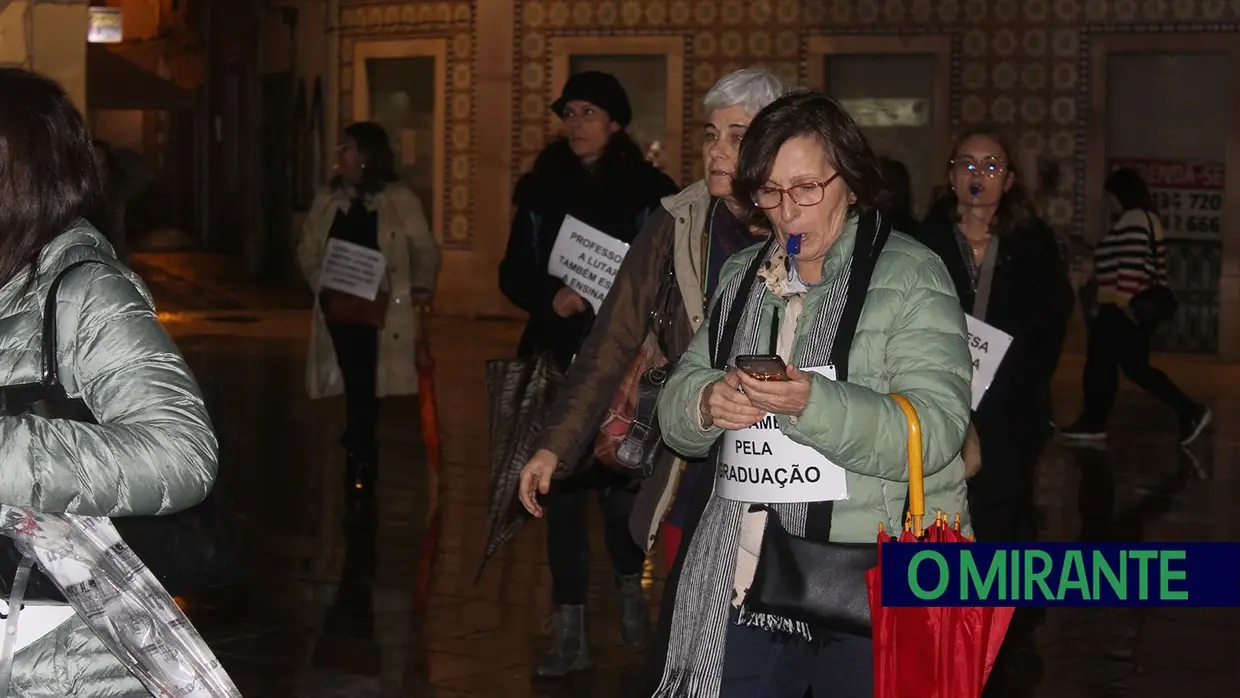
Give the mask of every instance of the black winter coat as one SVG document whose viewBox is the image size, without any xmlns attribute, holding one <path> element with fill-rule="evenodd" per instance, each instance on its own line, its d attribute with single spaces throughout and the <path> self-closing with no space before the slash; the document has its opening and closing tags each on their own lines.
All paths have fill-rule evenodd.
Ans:
<svg viewBox="0 0 1240 698">
<path fill-rule="evenodd" d="M 1052 230 L 1036 217 L 1001 238 L 985 322 L 1013 336 L 1014 340 L 975 416 L 975 423 L 999 420 L 1005 423 L 1004 431 L 1024 442 L 1026 437 L 1041 441 L 1048 435 L 1051 406 L 1050 384 L 1058 365 L 1075 299 L 1067 271 Z M 953 206 L 939 205 L 919 227 L 915 237 L 940 255 L 950 272 L 964 311 L 972 314 L 975 294 L 967 264 L 956 238 Z"/>
<path fill-rule="evenodd" d="M 566 214 L 626 243 L 631 243 L 663 197 L 678 192 L 676 182 L 642 158 L 641 152 L 629 142 L 614 143 L 594 168 L 587 169 L 565 141 L 553 142 L 541 153 L 531 171 L 520 178 L 513 195 L 514 213 L 506 253 L 499 267 L 500 289 L 509 300 L 530 315 L 519 345 L 518 354 L 525 357 L 541 351 L 550 351 L 565 370 L 592 326 L 593 312 L 587 312 L 563 319 L 552 310 L 553 297 L 564 287 L 563 281 L 547 274 L 552 249 Z"/>
</svg>

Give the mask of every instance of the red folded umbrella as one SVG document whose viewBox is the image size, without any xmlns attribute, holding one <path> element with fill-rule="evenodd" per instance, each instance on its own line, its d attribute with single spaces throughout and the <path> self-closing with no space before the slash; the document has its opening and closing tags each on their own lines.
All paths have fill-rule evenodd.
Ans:
<svg viewBox="0 0 1240 698">
<path fill-rule="evenodd" d="M 441 517 L 438 501 L 441 447 L 434 387 L 434 374 L 435 364 L 431 351 L 425 309 L 419 309 L 415 360 L 417 364 L 420 423 L 428 466 L 428 512 L 427 529 L 422 541 L 418 565 L 419 572 L 415 600 L 415 604 L 419 609 L 424 608 L 429 596 L 431 578 L 437 556 Z"/>
<path fill-rule="evenodd" d="M 441 449 L 435 396 L 434 379 L 435 362 L 431 353 L 425 318 L 426 311 L 422 310 L 419 314 L 418 340 L 416 347 L 416 365 L 417 363 L 421 430 L 426 449 L 429 468 L 434 475 L 438 475 L 441 463 Z"/>
<path fill-rule="evenodd" d="M 879 529 L 879 565 L 866 573 L 871 609 L 876 698 L 979 698 L 1001 645 L 1014 611 L 1012 607 L 883 607 L 881 593 L 882 543 L 894 541 L 892 537 Z M 954 525 L 948 525 L 946 514 L 939 513 L 931 526 L 923 531 L 921 524 L 924 513 L 924 488 L 920 423 L 913 406 L 903 396 L 895 395 L 895 399 L 905 413 L 909 429 L 909 515 L 903 531 L 895 542 L 967 543 L 972 541 L 960 534 L 958 513 Z"/>
</svg>

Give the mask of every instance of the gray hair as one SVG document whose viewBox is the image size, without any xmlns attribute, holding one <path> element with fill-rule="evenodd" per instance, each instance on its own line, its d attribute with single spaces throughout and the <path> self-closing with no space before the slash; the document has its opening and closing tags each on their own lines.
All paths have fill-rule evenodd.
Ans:
<svg viewBox="0 0 1240 698">
<path fill-rule="evenodd" d="M 737 106 L 742 106 L 750 117 L 754 116 L 766 106 L 791 90 L 785 82 L 768 70 L 754 67 L 737 70 L 720 78 L 704 97 L 703 104 L 707 114 L 717 110 Z"/>
</svg>

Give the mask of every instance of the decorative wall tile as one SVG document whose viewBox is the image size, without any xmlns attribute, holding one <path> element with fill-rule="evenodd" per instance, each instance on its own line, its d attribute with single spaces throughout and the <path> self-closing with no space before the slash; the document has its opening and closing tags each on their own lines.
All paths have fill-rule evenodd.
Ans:
<svg viewBox="0 0 1240 698">
<path fill-rule="evenodd" d="M 1016 111 L 1015 104 L 1011 97 L 1005 96 L 1001 96 L 994 99 L 990 108 L 990 115 L 992 120 L 999 124 L 1004 125 L 1010 124 L 1014 122 Z"/>
<path fill-rule="evenodd" d="M 926 23 L 932 20 L 934 7 L 933 0 L 911 0 L 911 19 L 916 23 Z"/>
<path fill-rule="evenodd" d="M 1218 20 L 1224 18 L 1227 12 L 1227 0 L 1203 0 L 1201 5 L 1202 17 L 1207 20 Z"/>
<path fill-rule="evenodd" d="M 1078 226 L 1083 206 L 1084 129 L 1088 104 L 1089 34 L 1102 31 L 1223 31 L 1240 16 L 1240 0 L 517 0 L 514 18 L 512 136 L 514 178 L 527 169 L 547 139 L 559 128 L 546 107 L 560 86 L 549 86 L 549 37 L 563 35 L 654 34 L 683 36 L 686 40 L 684 133 L 694 134 L 691 123 L 701 118 L 700 99 L 719 76 L 737 67 L 762 63 L 791 81 L 805 83 L 803 37 L 833 34 L 950 34 L 954 41 L 951 115 L 955 126 L 994 121 L 1017 135 L 1021 150 L 1065 163 L 1058 194 L 1047 199 L 1046 219 L 1060 227 Z M 473 163 L 474 2 L 470 0 L 342 0 L 340 115 L 345 122 L 352 114 L 352 42 L 361 37 L 450 37 L 444 201 L 446 246 L 468 248 L 472 245 Z M 685 174 L 696 173 L 697 148 L 690 142 L 683 144 Z"/>
<path fill-rule="evenodd" d="M 473 61 L 474 0 L 440 0 L 433 2 L 343 0 L 340 12 L 341 39 L 338 107 L 342 125 L 352 119 L 353 87 L 353 54 L 357 41 L 379 39 L 448 38 L 445 97 L 444 159 L 442 177 L 444 198 L 439 204 L 443 211 L 443 245 L 451 249 L 470 249 L 472 245 L 473 217 L 474 157 L 472 131 L 474 126 L 473 89 L 474 66 Z M 533 43 L 527 47 L 534 56 L 541 56 L 546 47 Z M 545 22 L 547 5 L 558 7 L 564 3 L 539 4 Z"/>
<path fill-rule="evenodd" d="M 1048 16 L 1049 10 L 1047 0 L 1025 0 L 1022 4 L 1023 17 L 1030 22 L 1040 23 L 1046 21 Z"/>
</svg>

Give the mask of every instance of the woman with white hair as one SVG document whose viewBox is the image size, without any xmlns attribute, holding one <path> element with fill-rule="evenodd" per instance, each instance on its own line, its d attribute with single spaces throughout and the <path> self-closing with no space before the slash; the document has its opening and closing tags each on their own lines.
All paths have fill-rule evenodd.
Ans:
<svg viewBox="0 0 1240 698">
<path fill-rule="evenodd" d="M 630 248 L 589 335 L 578 354 L 541 433 L 536 453 L 522 471 L 519 493 L 524 505 L 536 517 L 545 514 L 536 498 L 549 492 L 553 478 L 565 477 L 588 456 L 614 397 L 651 331 L 655 334 L 665 358 L 675 362 L 706 317 L 706 306 L 717 285 L 724 262 L 734 254 L 765 239 L 768 230 L 751 226 L 731 192 L 740 142 L 753 116 L 789 89 L 778 77 L 761 68 L 746 68 L 723 76 L 705 96 L 702 150 L 705 178 L 662 200 L 662 209 L 655 213 Z M 668 507 L 673 507 L 664 543 L 672 562 L 680 545 L 676 516 L 683 507 L 673 505 L 678 481 L 698 477 L 705 466 L 700 462 L 687 463 L 661 448 L 652 477 L 634 482 L 629 492 L 631 534 L 649 552 Z M 583 607 L 557 609 L 552 645 L 536 671 L 543 676 L 562 675 L 591 666 Z M 621 631 L 626 645 L 635 649 L 645 647 L 649 633 L 649 612 L 640 584 L 617 580 L 621 610 Z"/>
</svg>

